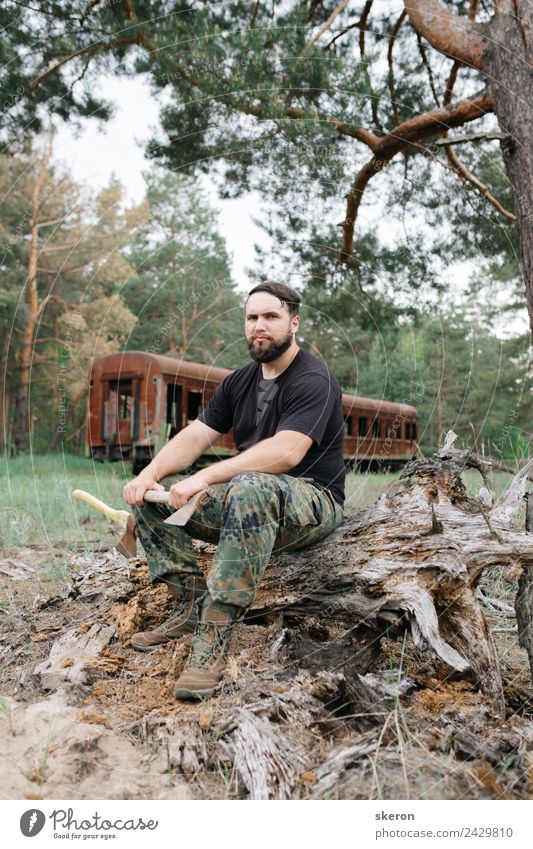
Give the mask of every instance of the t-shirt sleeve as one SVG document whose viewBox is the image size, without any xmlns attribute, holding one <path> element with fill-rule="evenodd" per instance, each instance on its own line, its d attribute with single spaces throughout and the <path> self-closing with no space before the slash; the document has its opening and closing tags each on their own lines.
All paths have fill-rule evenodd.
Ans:
<svg viewBox="0 0 533 849">
<path fill-rule="evenodd" d="M 220 433 L 227 433 L 233 425 L 233 416 L 231 406 L 229 399 L 229 391 L 228 378 L 225 378 L 223 382 L 217 386 L 216 390 L 207 404 L 198 417 L 198 420 Z"/>
<path fill-rule="evenodd" d="M 295 381 L 285 389 L 281 412 L 281 417 L 275 431 L 293 430 L 311 437 L 318 445 L 322 440 L 329 420 L 336 407 L 340 402 L 339 394 L 335 387 L 327 378 L 317 374 L 306 375 L 305 380 Z"/>
</svg>

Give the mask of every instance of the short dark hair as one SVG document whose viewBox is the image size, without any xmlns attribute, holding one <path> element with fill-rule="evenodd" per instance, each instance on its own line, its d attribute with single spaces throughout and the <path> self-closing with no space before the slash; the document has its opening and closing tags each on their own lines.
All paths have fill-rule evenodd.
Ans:
<svg viewBox="0 0 533 849">
<path fill-rule="evenodd" d="M 299 314 L 300 306 L 300 298 L 297 292 L 284 284 L 271 281 L 269 281 L 258 285 L 251 290 L 248 294 L 247 299 L 253 294 L 259 292 L 266 292 L 271 294 L 287 305 L 288 310 L 291 317 Z"/>
</svg>

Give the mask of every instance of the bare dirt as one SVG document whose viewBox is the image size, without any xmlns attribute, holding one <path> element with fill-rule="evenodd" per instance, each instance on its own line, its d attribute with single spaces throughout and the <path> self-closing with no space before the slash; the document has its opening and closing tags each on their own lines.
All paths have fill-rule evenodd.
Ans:
<svg viewBox="0 0 533 849">
<path fill-rule="evenodd" d="M 148 653 L 136 653 L 129 645 L 130 634 L 159 622 L 172 611 L 165 587 L 150 587 L 144 560 L 127 560 L 114 551 L 71 556 L 66 574 L 43 567 L 44 554 L 29 547 L 0 553 L 0 612 L 2 797 L 19 799 L 144 798 L 335 798 L 530 799 L 533 791 L 533 693 L 527 656 L 517 645 L 515 622 L 508 610 L 488 609 L 486 614 L 497 641 L 507 704 L 505 720 L 491 715 L 479 691 L 409 642 L 384 642 L 379 668 L 364 677 L 383 694 L 371 711 L 347 695 L 343 673 L 333 669 L 312 673 L 288 662 L 283 647 L 287 631 L 281 614 L 259 624 L 238 624 L 223 686 L 214 698 L 204 703 L 176 702 L 172 688 L 189 652 L 190 636 Z M 213 550 L 201 542 L 197 546 L 200 563 L 207 570 Z M 508 581 L 507 590 L 511 606 L 514 587 Z"/>
</svg>

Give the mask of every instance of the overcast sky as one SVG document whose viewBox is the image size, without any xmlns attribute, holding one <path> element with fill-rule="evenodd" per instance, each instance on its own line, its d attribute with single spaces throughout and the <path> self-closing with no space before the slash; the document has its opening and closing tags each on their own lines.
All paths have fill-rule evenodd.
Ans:
<svg viewBox="0 0 533 849">
<path fill-rule="evenodd" d="M 106 185 L 113 173 L 124 186 L 128 201 L 139 201 L 144 193 L 143 171 L 151 166 L 144 156 L 146 141 L 157 133 L 159 108 L 145 79 L 138 76 L 133 78 L 107 77 L 99 85 L 105 92 L 105 96 L 115 104 L 115 116 L 106 123 L 90 120 L 83 121 L 81 133 L 76 134 L 71 125 L 61 125 L 56 138 L 55 153 L 57 159 L 66 164 L 74 177 L 97 189 Z M 254 242 L 268 247 L 267 236 L 252 222 L 252 216 L 259 218 L 262 211 L 261 196 L 250 195 L 234 200 L 221 200 L 206 178 L 204 185 L 213 206 L 219 210 L 220 230 L 225 238 L 232 262 L 234 280 L 243 292 L 250 288 L 250 279 L 246 272 L 254 263 Z M 381 217 L 377 208 L 373 209 L 368 203 L 361 211 L 361 221 L 373 219 L 378 226 L 380 237 L 387 242 L 395 232 L 394 222 Z M 473 269 L 471 262 L 465 261 L 448 269 L 446 275 L 460 288 L 466 285 L 469 276 Z M 510 322 L 506 319 L 498 329 L 499 334 L 505 336 L 525 331 L 527 324 L 527 314 L 524 309 L 524 315 Z M 499 297 L 495 291 L 494 300 Z"/>
<path fill-rule="evenodd" d="M 107 123 L 90 120 L 83 121 L 83 131 L 77 135 L 70 125 L 61 125 L 56 136 L 55 157 L 67 166 L 75 178 L 97 189 L 106 185 L 113 173 L 124 186 L 129 201 L 141 201 L 145 188 L 142 172 L 151 166 L 144 156 L 145 145 L 158 123 L 158 104 L 151 95 L 146 81 L 139 77 L 129 79 L 112 77 L 105 80 L 105 96 L 116 104 L 115 116 Z M 232 200 L 220 200 L 205 181 L 205 187 L 211 198 L 212 205 L 220 211 L 220 230 L 225 238 L 233 263 L 234 279 L 242 290 L 250 288 L 246 268 L 253 265 L 253 242 L 268 244 L 265 235 L 252 221 L 252 215 L 256 217 L 260 214 L 260 198 L 253 196 Z"/>
</svg>

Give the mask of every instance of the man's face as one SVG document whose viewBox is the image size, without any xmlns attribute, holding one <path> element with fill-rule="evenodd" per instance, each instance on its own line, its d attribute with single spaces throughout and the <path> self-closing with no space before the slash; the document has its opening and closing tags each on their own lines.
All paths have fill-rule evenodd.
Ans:
<svg viewBox="0 0 533 849">
<path fill-rule="evenodd" d="M 271 362 L 283 354 L 291 345 L 294 333 L 298 330 L 299 316 L 290 317 L 287 305 L 268 292 L 257 292 L 250 296 L 245 306 L 245 335 L 250 355 L 255 361 L 263 363 Z"/>
</svg>

